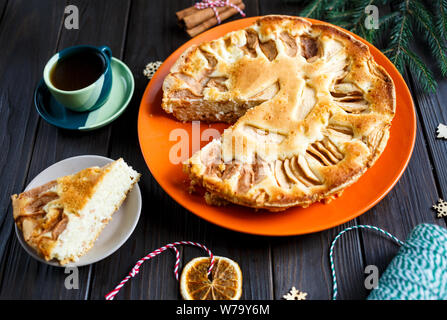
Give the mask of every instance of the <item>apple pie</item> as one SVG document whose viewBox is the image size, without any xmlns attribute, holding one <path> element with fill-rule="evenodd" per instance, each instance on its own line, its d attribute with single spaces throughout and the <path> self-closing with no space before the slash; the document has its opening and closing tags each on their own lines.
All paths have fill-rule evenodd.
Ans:
<svg viewBox="0 0 447 320">
<path fill-rule="evenodd" d="M 24 240 L 42 256 L 47 260 L 57 259 L 63 265 L 71 261 L 76 261 L 92 247 L 96 239 L 112 217 L 113 213 L 118 210 L 128 193 L 139 180 L 140 174 L 127 165 L 123 159 L 119 159 L 101 168 L 95 167 L 85 169 L 75 174 L 63 177 L 17 195 L 12 195 L 13 211 L 14 219 L 18 227 L 23 233 Z"/>
<path fill-rule="evenodd" d="M 163 109 L 182 121 L 228 122 L 232 125 L 224 131 L 221 137 L 213 140 L 184 163 L 184 169 L 193 183 L 207 189 L 206 198 L 210 203 L 230 202 L 249 207 L 279 211 L 294 206 L 305 207 L 317 201 L 331 200 L 359 178 L 379 157 L 387 144 L 391 123 L 395 113 L 395 91 L 393 81 L 384 69 L 375 62 L 367 46 L 342 30 L 326 24 L 311 23 L 301 18 L 286 16 L 264 16 L 245 29 L 232 32 L 218 39 L 189 48 L 173 66 L 163 85 Z"/>
</svg>

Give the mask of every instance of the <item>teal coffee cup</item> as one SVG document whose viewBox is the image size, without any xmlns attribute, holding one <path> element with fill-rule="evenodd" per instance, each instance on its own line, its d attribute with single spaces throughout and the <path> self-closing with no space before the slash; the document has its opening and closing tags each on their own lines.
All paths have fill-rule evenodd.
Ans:
<svg viewBox="0 0 447 320">
<path fill-rule="evenodd" d="M 109 47 L 105 46 L 98 47 L 85 45 L 67 48 L 54 55 L 47 63 L 44 69 L 43 78 L 45 83 L 53 97 L 63 106 L 69 109 L 77 112 L 92 111 L 102 106 L 107 100 L 110 94 L 112 83 L 112 74 L 111 65 L 112 53 Z"/>
</svg>

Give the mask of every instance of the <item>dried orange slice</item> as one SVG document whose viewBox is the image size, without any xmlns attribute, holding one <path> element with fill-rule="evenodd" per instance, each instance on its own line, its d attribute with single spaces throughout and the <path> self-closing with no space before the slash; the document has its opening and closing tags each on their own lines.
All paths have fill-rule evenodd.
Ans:
<svg viewBox="0 0 447 320">
<path fill-rule="evenodd" d="M 183 269 L 180 280 L 180 289 L 183 299 L 188 300 L 236 300 L 240 299 L 242 292 L 242 273 L 238 264 L 234 261 L 225 257 L 219 257 L 215 256 L 215 262 L 209 279 L 207 274 L 210 264 L 210 257 L 201 257 L 191 260 Z"/>
</svg>

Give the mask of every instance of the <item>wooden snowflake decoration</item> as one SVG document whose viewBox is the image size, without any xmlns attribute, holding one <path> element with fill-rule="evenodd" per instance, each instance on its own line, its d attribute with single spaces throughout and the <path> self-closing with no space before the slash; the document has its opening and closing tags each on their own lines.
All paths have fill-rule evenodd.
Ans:
<svg viewBox="0 0 447 320">
<path fill-rule="evenodd" d="M 291 288 L 290 292 L 283 296 L 284 299 L 289 300 L 306 300 L 307 293 L 299 291 L 294 287 Z"/>
<path fill-rule="evenodd" d="M 149 80 L 153 77 L 155 73 L 161 65 L 163 63 L 160 61 L 155 61 L 157 62 L 152 62 L 148 63 L 143 71 L 143 73 Z"/>
<path fill-rule="evenodd" d="M 438 213 L 437 216 L 438 218 L 447 217 L 447 202 L 442 199 L 439 199 L 437 204 L 435 205 L 433 205 L 433 207 L 437 212 Z"/>
<path fill-rule="evenodd" d="M 447 126 L 443 124 L 439 124 L 437 128 L 437 138 L 442 139 L 440 138 L 447 139 Z"/>
</svg>

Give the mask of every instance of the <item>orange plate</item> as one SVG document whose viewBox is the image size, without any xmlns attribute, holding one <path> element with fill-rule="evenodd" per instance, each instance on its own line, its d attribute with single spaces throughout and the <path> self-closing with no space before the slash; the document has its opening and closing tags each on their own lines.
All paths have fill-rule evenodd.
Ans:
<svg viewBox="0 0 447 320">
<path fill-rule="evenodd" d="M 397 108 L 391 129 L 391 134 L 387 147 L 375 165 L 370 169 L 355 183 L 346 189 L 341 197 L 328 204 L 316 203 L 307 208 L 291 208 L 283 212 L 273 213 L 262 210 L 257 212 L 253 209 L 232 205 L 217 207 L 207 205 L 202 196 L 195 194 L 190 195 L 187 190 L 188 185 L 187 176 L 183 173 L 181 164 L 174 165 L 169 160 L 169 150 L 180 141 L 174 133 L 170 142 L 169 136 L 174 129 L 183 129 L 189 133 L 190 151 L 191 153 L 192 124 L 179 122 L 161 109 L 162 84 L 171 67 L 185 49 L 192 45 L 218 38 L 229 32 L 247 27 L 255 22 L 258 17 L 251 17 L 224 24 L 207 31 L 187 42 L 178 49 L 163 63 L 147 86 L 140 105 L 138 124 L 139 140 L 143 155 L 151 173 L 165 191 L 176 201 L 184 207 L 202 218 L 217 225 L 240 232 L 263 235 L 276 236 L 297 235 L 321 231 L 344 223 L 362 214 L 374 206 L 391 190 L 403 173 L 410 159 L 414 145 L 416 132 L 416 120 L 412 97 L 404 80 L 392 63 L 376 48 L 354 34 L 357 39 L 368 45 L 377 63 L 384 67 L 392 77 L 396 86 Z M 220 124 L 202 124 L 201 130 L 211 127 L 221 131 L 228 125 Z M 201 142 L 201 147 L 209 142 Z M 309 19 L 314 22 L 322 22 Z"/>
</svg>

